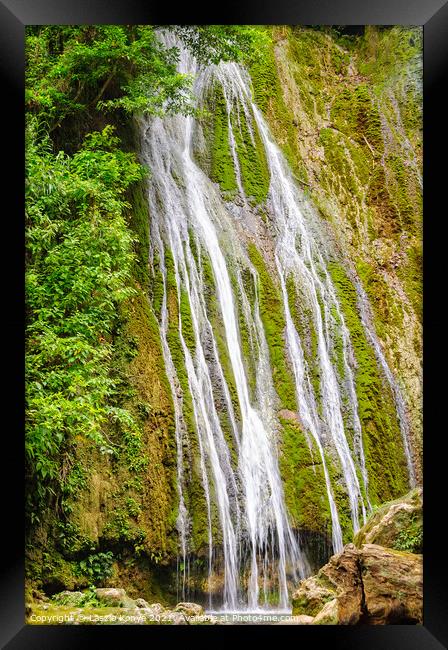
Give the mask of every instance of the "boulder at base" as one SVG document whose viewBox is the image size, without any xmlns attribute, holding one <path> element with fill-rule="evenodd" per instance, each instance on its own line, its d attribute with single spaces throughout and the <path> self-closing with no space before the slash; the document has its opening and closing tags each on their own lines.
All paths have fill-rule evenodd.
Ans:
<svg viewBox="0 0 448 650">
<path fill-rule="evenodd" d="M 394 550 L 371 544 L 367 544 L 362 547 L 360 555 L 362 576 L 365 598 L 365 622 L 372 624 L 413 624 L 422 623 L 422 614 L 423 602 L 422 598 L 423 576 L 422 555 L 418 555 Z"/>
<path fill-rule="evenodd" d="M 178 603 L 174 609 L 175 612 L 180 612 L 188 616 L 200 616 L 204 614 L 203 608 L 199 605 L 195 603 L 186 602 Z"/>
<path fill-rule="evenodd" d="M 130 598 L 127 595 L 124 589 L 116 588 L 97 588 L 95 592 L 97 599 L 105 606 L 113 607 L 117 607 L 136 608 L 135 601 Z"/>
<path fill-rule="evenodd" d="M 317 575 L 302 581 L 293 596 L 293 614 L 314 616 L 313 624 L 328 624 L 351 625 L 359 623 L 375 625 L 380 624 L 417 624 L 422 622 L 422 556 L 366 543 L 359 550 L 352 544 L 348 544 L 339 555 L 332 556 L 328 564 L 321 568 Z"/>
</svg>

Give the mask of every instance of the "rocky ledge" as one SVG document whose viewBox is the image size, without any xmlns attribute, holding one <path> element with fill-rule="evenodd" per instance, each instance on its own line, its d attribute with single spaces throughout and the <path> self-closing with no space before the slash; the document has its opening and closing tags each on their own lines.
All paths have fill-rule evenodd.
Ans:
<svg viewBox="0 0 448 650">
<path fill-rule="evenodd" d="M 293 596 L 293 614 L 314 617 L 307 623 L 316 624 L 339 624 L 343 625 L 364 624 L 416 624 L 422 622 L 422 556 L 386 548 L 375 544 L 365 544 L 359 549 L 353 544 L 348 544 L 341 553 L 334 556 L 317 574 L 301 582 L 298 589 Z"/>
<path fill-rule="evenodd" d="M 305 624 L 338 624 L 343 625 L 366 624 L 372 625 L 385 624 L 422 624 L 422 576 L 423 570 L 421 553 L 407 551 L 420 551 L 422 547 L 422 489 L 416 489 L 401 499 L 386 504 L 377 510 L 355 536 L 354 543 L 346 545 L 342 552 L 330 558 L 329 562 L 315 575 L 302 581 L 293 595 L 293 614 L 302 617 Z"/>
</svg>

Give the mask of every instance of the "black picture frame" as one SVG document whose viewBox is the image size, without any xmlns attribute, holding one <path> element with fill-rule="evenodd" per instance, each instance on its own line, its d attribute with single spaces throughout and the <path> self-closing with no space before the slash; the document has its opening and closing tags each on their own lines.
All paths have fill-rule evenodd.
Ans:
<svg viewBox="0 0 448 650">
<path fill-rule="evenodd" d="M 175 10 L 171 3 L 159 4 L 146 0 L 0 0 L 0 65 L 3 75 L 3 137 L 3 227 L 4 241 L 2 261 L 6 261 L 2 285 L 5 333 L 2 346 L 6 362 L 2 425 L 10 415 L 9 427 L 3 426 L 3 476 L 8 479 L 3 492 L 3 570 L 0 595 L 0 646 L 13 650 L 21 648 L 67 649 L 101 642 L 112 634 L 115 642 L 129 643 L 130 633 L 134 643 L 152 641 L 155 634 L 167 642 L 190 643 L 216 636 L 226 642 L 236 629 L 240 643 L 278 642 L 285 633 L 299 644 L 326 643 L 333 648 L 435 650 L 446 647 L 448 639 L 447 612 L 442 568 L 445 561 L 443 530 L 444 511 L 442 482 L 445 460 L 441 448 L 446 428 L 441 407 L 445 381 L 437 381 L 437 369 L 441 364 L 440 353 L 444 340 L 443 304 L 444 240 L 439 233 L 444 220 L 446 162 L 446 112 L 443 97 L 448 67 L 448 2 L 441 0 L 300 0 L 293 4 L 287 0 L 278 0 L 265 5 L 233 0 L 223 3 L 221 17 L 217 13 L 217 7 L 199 12 L 190 2 Z M 24 610 L 23 451 L 24 387 L 23 370 L 24 348 L 24 195 L 23 188 L 24 114 L 24 27 L 29 24 L 220 24 L 395 25 L 422 25 L 424 30 L 424 499 L 424 626 L 339 627 L 253 626 L 154 627 L 142 626 L 26 626 Z M 7 196 L 12 198 L 10 210 L 4 208 Z"/>
</svg>

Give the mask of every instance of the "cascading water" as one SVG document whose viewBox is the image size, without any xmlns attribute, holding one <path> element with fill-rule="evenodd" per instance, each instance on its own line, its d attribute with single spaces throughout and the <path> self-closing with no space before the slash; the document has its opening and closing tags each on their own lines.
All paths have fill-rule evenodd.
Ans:
<svg viewBox="0 0 448 650">
<path fill-rule="evenodd" d="M 393 375 L 388 365 L 375 332 L 372 322 L 367 296 L 359 281 L 355 277 L 354 282 L 357 291 L 358 299 L 358 305 L 363 325 L 373 348 L 377 359 L 391 389 L 394 397 L 402 437 L 404 450 L 407 464 L 409 479 L 411 487 L 416 487 L 416 478 L 415 471 L 410 444 L 410 436 L 409 425 L 406 412 L 406 408 L 400 388 Z"/>
<path fill-rule="evenodd" d="M 287 511 L 279 468 L 278 449 L 280 431 L 269 350 L 259 310 L 257 271 L 250 262 L 241 234 L 248 205 L 239 168 L 234 122 L 244 118 L 253 144 L 255 127 L 260 135 L 268 165 L 270 184 L 266 205 L 275 244 L 273 272 L 277 271 L 286 325 L 286 345 L 295 381 L 299 420 L 306 435 L 314 441 L 322 464 L 331 519 L 333 548 L 337 553 L 343 546 L 341 526 L 326 455 L 333 454 L 339 461 L 355 532 L 370 507 L 367 472 L 353 376 L 352 345 L 330 276 L 312 210 L 308 207 L 252 98 L 249 77 L 240 66 L 230 63 L 200 69 L 188 52 L 180 48 L 179 72 L 195 74 L 194 93 L 202 103 L 215 83 L 221 87 L 227 112 L 229 145 L 242 207 L 236 220 L 235 205 L 224 199 L 219 190 L 193 159 L 193 142 L 197 132 L 194 118 L 180 116 L 152 119 L 146 126 L 143 141 L 143 156 L 151 171 L 149 194 L 152 250 L 150 264 L 159 264 L 163 293 L 159 317 L 163 355 L 174 401 L 179 502 L 177 523 L 180 539 L 182 593 L 185 597 L 192 513 L 187 508 L 185 466 L 191 463 L 192 435 L 196 438 L 203 494 L 207 513 L 209 606 L 216 604 L 211 602 L 211 584 L 217 563 L 215 550 L 219 548 L 223 563 L 222 606 L 229 610 L 267 606 L 275 593 L 278 608 L 288 608 L 290 582 L 305 576 L 308 569 L 297 531 L 292 530 Z M 317 340 L 317 360 L 320 378 L 320 395 L 315 393 L 300 334 L 290 311 L 287 283 L 292 281 L 308 307 Z M 175 289 L 178 337 L 182 361 L 174 360 L 169 338 L 170 281 Z M 342 357 L 345 379 L 341 387 L 332 359 L 334 330 L 342 341 Z M 248 353 L 243 354 L 240 317 L 246 326 L 249 352 L 254 368 L 253 387 L 248 377 Z M 194 434 L 188 431 L 185 415 L 185 391 L 190 395 Z M 342 401 L 349 404 L 353 440 L 347 440 Z M 241 275 L 244 268 L 251 276 L 255 295 L 251 302 Z M 210 279 L 213 283 L 215 315 L 207 298 Z M 187 300 L 190 337 L 185 336 L 186 318 L 181 305 Z M 224 352 L 218 340 L 216 317 L 220 323 Z M 164 37 L 169 46 L 177 45 L 170 35 Z M 180 382 L 179 363 L 183 365 L 184 383 Z M 382 356 L 383 368 L 392 376 Z M 227 425 L 223 424 L 222 413 L 226 413 Z M 233 377 L 234 391 L 228 381 Z"/>
</svg>

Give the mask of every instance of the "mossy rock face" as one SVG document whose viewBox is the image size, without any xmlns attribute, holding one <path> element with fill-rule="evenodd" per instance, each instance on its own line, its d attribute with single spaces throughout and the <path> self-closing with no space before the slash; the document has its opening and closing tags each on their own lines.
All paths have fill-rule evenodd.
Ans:
<svg viewBox="0 0 448 650">
<path fill-rule="evenodd" d="M 220 188 L 225 194 L 228 199 L 235 197 L 238 189 L 236 179 L 236 174 L 230 145 L 229 126 L 229 117 L 227 113 L 224 95 L 220 84 L 214 84 L 205 98 L 205 106 L 208 112 L 208 116 L 201 119 L 201 125 L 204 138 L 203 147 L 195 147 L 195 155 L 198 163 L 214 182 L 219 183 Z"/>
<path fill-rule="evenodd" d="M 422 622 L 422 555 L 399 551 L 372 544 L 365 544 L 359 549 L 352 544 L 347 544 L 341 553 L 332 556 L 330 560 L 317 574 L 301 582 L 292 598 L 293 614 L 310 615 L 315 617 L 311 624 L 333 624 L 346 625 L 365 624 L 369 625 L 388 624 L 418 624 Z"/>
<path fill-rule="evenodd" d="M 282 427 L 279 462 L 280 470 L 284 485 L 285 498 L 292 525 L 297 528 L 309 531 L 327 533 L 331 538 L 331 518 L 325 484 L 325 479 L 321 457 L 316 444 L 306 438 L 296 418 L 292 417 L 280 417 L 280 422 Z M 284 416 L 288 415 L 284 410 L 280 412 Z"/>
<path fill-rule="evenodd" d="M 359 530 L 354 539 L 354 543 L 359 547 L 365 544 L 376 544 L 390 548 L 415 553 L 422 553 L 423 547 L 423 529 L 422 492 L 421 488 L 416 488 L 403 497 L 383 505 L 373 513 L 365 525 Z"/>
<path fill-rule="evenodd" d="M 247 106 L 245 111 L 236 99 L 228 108 L 221 85 L 214 83 L 205 98 L 204 105 L 209 114 L 200 120 L 203 139 L 202 146 L 197 142 L 193 152 L 198 163 L 214 182 L 218 183 L 226 200 L 232 200 L 238 193 L 237 171 L 231 145 L 231 132 L 233 134 L 236 157 L 242 187 L 247 198 L 254 206 L 265 202 L 269 190 L 270 178 L 265 151 L 251 106 Z"/>
<path fill-rule="evenodd" d="M 85 599 L 85 593 L 78 591 L 64 591 L 54 595 L 53 598 L 53 602 L 58 605 L 75 606 L 81 606 Z"/>
<path fill-rule="evenodd" d="M 422 29 L 395 27 L 388 29 L 369 26 L 357 37 L 342 36 L 332 28 L 317 29 L 278 26 L 270 28 L 271 46 L 264 55 L 264 61 L 250 67 L 255 97 L 265 116 L 272 132 L 298 180 L 306 183 L 302 189 L 313 201 L 342 250 L 358 266 L 370 271 L 359 275 L 372 306 L 375 327 L 390 368 L 400 379 L 408 409 L 417 476 L 421 462 L 421 360 L 422 272 L 421 237 L 422 215 L 421 166 L 422 142 L 421 79 Z M 391 491 L 381 486 L 373 502 L 380 503 L 404 493 L 406 489 L 400 466 L 398 485 Z M 389 409 L 384 419 L 385 432 L 389 418 L 395 431 L 394 414 Z M 395 438 L 393 456 L 399 457 L 399 439 Z M 386 483 L 394 483 L 394 474 L 386 470 Z M 376 255 L 381 247 L 390 251 L 386 258 Z M 366 422 L 373 436 L 378 424 Z M 296 300 L 289 286 L 290 302 Z M 302 323 L 304 337 L 312 344 Z M 311 346 L 305 345 L 305 355 Z"/>
<path fill-rule="evenodd" d="M 314 391 L 314 395 L 319 408 L 321 404 L 320 369 L 317 333 L 313 326 L 314 320 L 312 309 L 309 299 L 300 290 L 300 285 L 297 285 L 292 275 L 289 275 L 286 280 L 286 286 L 288 298 L 288 303 L 292 320 L 296 329 L 299 334 L 306 362 L 311 375 L 311 379 Z"/>
<path fill-rule="evenodd" d="M 374 505 L 397 497 L 408 489 L 408 480 L 406 460 L 403 447 L 402 438 L 392 393 L 378 366 L 374 351 L 367 337 L 357 309 L 357 298 L 356 289 L 341 265 L 333 261 L 329 266 L 329 271 L 337 292 L 346 325 L 349 329 L 356 359 L 355 385 L 357 397 L 359 417 L 361 421 L 366 462 L 369 479 L 369 497 Z"/>
<path fill-rule="evenodd" d="M 251 108 L 250 111 L 250 117 L 251 123 L 249 128 L 248 119 L 244 112 L 240 112 L 238 120 L 233 117 L 233 113 L 231 118 L 233 130 L 235 136 L 236 148 L 241 176 L 242 184 L 246 195 L 252 204 L 257 205 L 263 203 L 266 199 L 269 190 L 270 178 L 264 147 Z"/>
<path fill-rule="evenodd" d="M 254 244 L 250 244 L 248 248 L 249 257 L 258 274 L 258 283 L 260 314 L 264 329 L 267 342 L 269 349 L 274 386 L 283 408 L 296 411 L 295 383 L 286 353 L 285 338 L 285 330 L 286 326 L 280 289 L 276 284 L 268 269 L 261 253 Z"/>
<path fill-rule="evenodd" d="M 116 372 L 121 374 L 125 392 L 123 396 L 136 416 L 138 428 L 122 432 L 123 445 L 119 447 L 113 459 L 108 459 L 88 446 L 82 449 L 79 444 L 79 461 L 86 470 L 88 478 L 78 494 L 71 519 L 94 544 L 107 539 L 109 543 L 139 546 L 138 552 L 147 549 L 162 555 L 173 552 L 170 536 L 175 524 L 171 515 L 177 496 L 176 481 L 175 445 L 171 394 L 164 367 L 158 325 L 144 292 L 140 292 L 130 302 L 122 316 L 124 324 L 117 347 Z M 127 350 L 129 340 L 133 342 L 133 353 L 128 357 Z"/>
<path fill-rule="evenodd" d="M 94 591 L 99 603 L 105 606 L 130 608 L 133 609 L 137 608 L 136 604 L 126 593 L 125 589 L 115 588 L 99 588 Z"/>
<path fill-rule="evenodd" d="M 318 576 L 314 576 L 302 582 L 293 596 L 292 603 L 292 615 L 301 615 L 316 616 L 327 602 L 331 602 L 335 597 L 335 589 L 328 585 L 329 584 Z"/>
<path fill-rule="evenodd" d="M 313 625 L 335 625 L 340 623 L 339 610 L 339 605 L 337 599 L 333 599 L 325 604 L 321 610 L 315 617 L 313 621 Z"/>
<path fill-rule="evenodd" d="M 378 154 L 382 153 L 384 147 L 379 110 L 373 95 L 372 88 L 365 84 L 360 84 L 352 92 L 346 88 L 335 98 L 332 106 L 331 117 L 339 130 L 355 139 L 359 144 L 371 146 Z"/>
<path fill-rule="evenodd" d="M 421 624 L 423 617 L 423 555 L 389 549 L 375 544 L 364 544 L 360 551 L 360 567 L 365 597 L 365 607 L 366 613 L 361 619 L 361 623 L 374 624 Z"/>
</svg>

